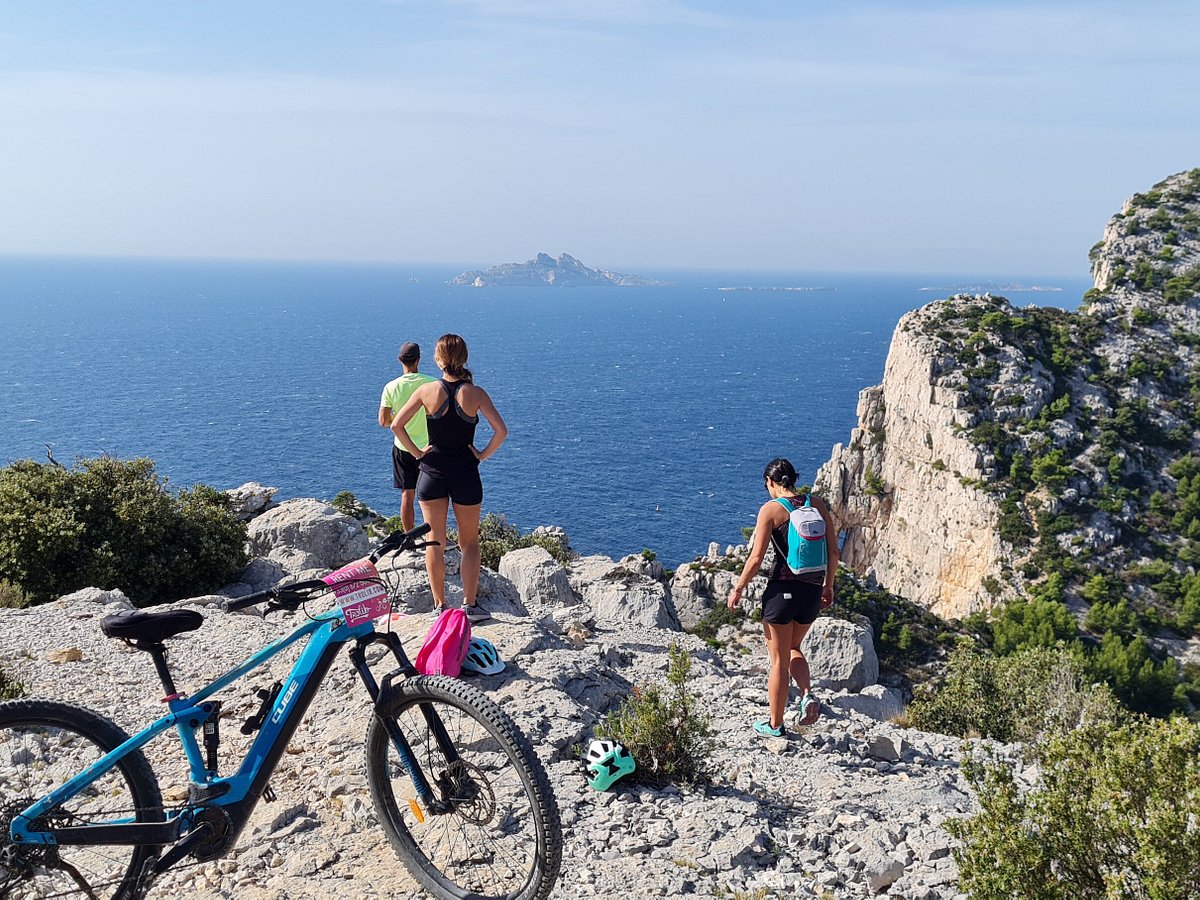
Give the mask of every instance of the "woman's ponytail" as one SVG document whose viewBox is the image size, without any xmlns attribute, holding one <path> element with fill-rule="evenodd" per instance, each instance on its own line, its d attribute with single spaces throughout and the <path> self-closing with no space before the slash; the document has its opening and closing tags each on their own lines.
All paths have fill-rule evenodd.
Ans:
<svg viewBox="0 0 1200 900">
<path fill-rule="evenodd" d="M 473 375 L 466 365 L 468 358 L 468 349 L 464 339 L 460 336 L 452 333 L 441 335 L 437 342 L 434 355 L 436 364 L 447 374 L 457 379 L 473 383 Z"/>
<path fill-rule="evenodd" d="M 790 490 L 795 489 L 797 474 L 792 464 L 786 458 L 777 458 L 769 462 L 764 470 L 764 478 Z"/>
</svg>

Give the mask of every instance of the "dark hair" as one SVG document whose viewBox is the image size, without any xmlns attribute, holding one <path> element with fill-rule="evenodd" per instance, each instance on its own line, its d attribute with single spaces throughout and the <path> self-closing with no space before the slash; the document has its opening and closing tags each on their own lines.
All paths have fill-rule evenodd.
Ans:
<svg viewBox="0 0 1200 900">
<path fill-rule="evenodd" d="M 796 484 L 797 474 L 792 464 L 786 458 L 776 458 L 767 464 L 763 474 L 764 478 L 789 489 L 793 489 Z"/>
<path fill-rule="evenodd" d="M 437 342 L 434 355 L 435 361 L 444 372 L 458 379 L 473 383 L 473 377 L 471 371 L 465 365 L 468 358 L 468 351 L 466 343 L 460 335 L 448 333 L 441 336 Z"/>
</svg>

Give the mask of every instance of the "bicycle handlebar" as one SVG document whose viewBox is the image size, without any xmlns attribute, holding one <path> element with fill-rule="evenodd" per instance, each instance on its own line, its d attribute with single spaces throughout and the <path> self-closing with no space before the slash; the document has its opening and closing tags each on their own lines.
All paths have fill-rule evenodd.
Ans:
<svg viewBox="0 0 1200 900">
<path fill-rule="evenodd" d="M 311 579 L 305 581 L 274 587 L 229 601 L 225 606 L 226 611 L 231 612 L 239 611 L 266 601 L 283 606 L 297 607 L 301 603 L 311 598 L 316 592 L 330 590 L 332 586 L 320 579 Z M 373 564 L 384 556 L 401 550 L 426 546 L 432 542 L 417 543 L 417 539 L 431 531 L 431 526 L 426 522 L 407 532 L 394 532 L 388 535 L 368 558 Z"/>
</svg>

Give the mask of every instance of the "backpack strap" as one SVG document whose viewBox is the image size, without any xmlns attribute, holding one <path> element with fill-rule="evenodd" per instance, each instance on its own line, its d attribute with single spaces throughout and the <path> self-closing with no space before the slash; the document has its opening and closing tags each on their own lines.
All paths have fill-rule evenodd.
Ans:
<svg viewBox="0 0 1200 900">
<path fill-rule="evenodd" d="M 794 509 L 793 505 L 785 498 L 772 498 L 777 502 L 783 506 L 790 516 Z"/>
</svg>

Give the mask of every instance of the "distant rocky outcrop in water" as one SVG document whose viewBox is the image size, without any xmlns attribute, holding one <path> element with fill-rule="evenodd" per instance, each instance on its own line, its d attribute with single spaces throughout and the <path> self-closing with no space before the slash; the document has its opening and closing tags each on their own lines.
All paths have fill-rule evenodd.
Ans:
<svg viewBox="0 0 1200 900">
<path fill-rule="evenodd" d="M 556 259 L 544 253 L 539 253 L 536 257 L 523 263 L 508 263 L 495 266 L 485 271 L 468 271 L 450 280 L 449 284 L 479 287 L 504 286 L 576 286 L 585 285 L 618 286 L 647 286 L 662 285 L 667 283 L 639 276 L 622 274 L 587 267 L 577 259 L 565 253 Z"/>
</svg>

